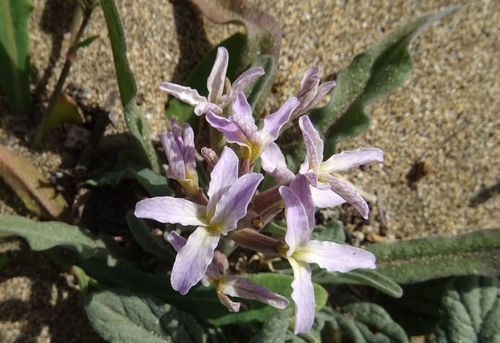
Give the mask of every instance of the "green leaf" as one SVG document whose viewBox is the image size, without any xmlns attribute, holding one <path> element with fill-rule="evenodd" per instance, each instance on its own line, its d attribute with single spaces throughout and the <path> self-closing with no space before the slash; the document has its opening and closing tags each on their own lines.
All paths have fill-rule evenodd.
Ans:
<svg viewBox="0 0 500 343">
<path fill-rule="evenodd" d="M 327 307 L 317 317 L 326 321 L 328 330 L 325 330 L 322 336 L 324 341 L 333 342 L 339 342 L 339 332 L 341 337 L 346 336 L 356 343 L 407 343 L 408 339 L 404 331 L 387 313 L 383 308 L 373 303 L 359 302 L 354 302 L 340 307 L 337 311 Z"/>
<path fill-rule="evenodd" d="M 271 90 L 271 87 L 274 80 L 274 75 L 273 73 L 276 68 L 276 62 L 273 55 L 259 55 L 252 64 L 251 67 L 262 67 L 266 74 L 259 78 L 248 90 L 247 94 L 247 99 L 253 110 L 253 112 L 258 114 L 260 113 L 264 103 Z"/>
<path fill-rule="evenodd" d="M 18 236 L 25 239 L 33 250 L 38 251 L 50 249 L 57 246 L 61 246 L 78 252 L 84 258 L 88 258 L 102 252 L 108 251 L 103 241 L 77 227 L 60 222 L 37 222 L 24 217 L 0 214 L 0 232 L 13 236 Z"/>
<path fill-rule="evenodd" d="M 64 215 L 68 207 L 66 202 L 62 195 L 58 193 L 50 183 L 31 162 L 11 152 L 0 145 L 0 176 L 13 190 L 22 201 L 28 210 L 41 217 L 58 218 Z"/>
<path fill-rule="evenodd" d="M 363 269 L 359 269 L 346 273 L 332 273 L 322 269 L 320 272 L 313 274 L 313 280 L 320 284 L 344 284 L 370 286 L 392 297 L 398 298 L 403 295 L 403 291 L 401 287 L 389 278 L 375 270 Z"/>
<path fill-rule="evenodd" d="M 290 320 L 292 316 L 292 309 L 293 308 L 289 307 L 281 311 L 280 311 L 268 319 L 264 324 L 260 332 L 252 339 L 251 339 L 250 343 L 276 343 L 285 342 L 287 337 L 287 333 L 289 326 Z"/>
<path fill-rule="evenodd" d="M 443 299 L 442 305 L 444 313 L 443 318 L 435 332 L 435 342 L 440 343 L 481 342 L 500 342 L 500 283 L 498 278 L 465 277 L 461 277 L 453 280 Z"/>
<path fill-rule="evenodd" d="M 86 311 L 90 322 L 94 328 L 107 342 L 142 342 L 146 343 L 161 342 L 203 342 L 203 330 L 195 320 L 188 314 L 180 311 L 158 299 L 151 297 L 138 296 L 126 291 L 114 290 L 109 290 L 91 294 L 86 304 Z"/>
<path fill-rule="evenodd" d="M 377 244 L 366 247 L 377 256 L 377 271 L 385 275 L 394 281 L 400 284 L 412 283 L 444 277 L 470 275 L 491 276 L 500 275 L 500 229 L 489 229 L 451 237 L 435 237 L 405 241 L 387 244 Z"/>
<path fill-rule="evenodd" d="M 30 78 L 30 57 L 29 42 L 28 21 L 32 8 L 32 4 L 30 0 L 1 0 L 0 6 L 0 83 L 6 95 L 9 106 L 14 114 L 26 115 L 31 111 Z"/>
<path fill-rule="evenodd" d="M 135 217 L 130 211 L 126 218 L 129 228 L 133 235 L 136 240 L 143 249 L 147 252 L 151 253 L 161 259 L 167 261 L 171 261 L 175 258 L 175 254 L 171 248 L 161 237 L 160 239 L 152 234 L 149 228 L 144 221 L 145 220 Z"/>
<path fill-rule="evenodd" d="M 346 239 L 343 223 L 337 220 L 332 220 L 322 225 L 316 225 L 312 233 L 311 238 L 317 240 L 329 241 L 333 241 L 339 243 L 344 243 Z"/>
<path fill-rule="evenodd" d="M 184 85 L 197 90 L 199 94 L 205 96 L 208 94 L 207 85 L 207 81 L 215 59 L 218 47 L 223 46 L 228 50 L 229 55 L 229 59 L 227 71 L 227 76 L 232 82 L 242 70 L 241 61 L 242 55 L 246 42 L 246 36 L 240 33 L 236 33 L 225 40 L 209 51 L 195 68 L 191 72 L 184 83 Z M 174 116 L 178 118 L 180 122 L 188 122 L 194 127 L 196 127 L 197 117 L 195 116 L 193 107 L 173 97 L 168 103 L 164 114 L 168 117 Z"/>
<path fill-rule="evenodd" d="M 69 123 L 77 125 L 83 125 L 83 118 L 77 103 L 73 98 L 65 94 L 61 93 L 57 99 L 51 112 L 41 121 L 36 133 L 37 139 L 39 141 L 45 137 L 47 133 L 55 128 L 60 125 L 65 123 Z"/>
<path fill-rule="evenodd" d="M 97 35 L 94 35 L 89 37 L 88 37 L 80 41 L 73 46 L 73 49 L 78 50 L 78 49 L 87 47 L 93 42 L 101 36 Z"/>
<path fill-rule="evenodd" d="M 208 310 L 206 314 L 209 323 L 213 325 L 220 326 L 231 324 L 240 324 L 255 321 L 265 321 L 279 311 L 273 307 L 253 301 L 249 301 L 247 310 L 236 313 L 223 312 L 219 313 L 215 316 Z M 270 289 L 276 293 L 284 296 L 291 301 L 291 291 L 292 293 L 291 283 L 294 277 L 290 275 L 267 273 L 262 273 L 258 274 L 252 274 L 246 276 L 250 281 Z M 316 310 L 318 311 L 325 306 L 328 296 L 327 290 L 315 283 L 314 286 L 316 306 Z"/>
<path fill-rule="evenodd" d="M 338 142 L 357 135 L 364 131 L 370 125 L 370 118 L 365 112 L 365 108 L 376 100 L 388 94 L 401 85 L 409 78 L 413 62 L 408 48 L 413 39 L 432 23 L 457 10 L 457 7 L 449 7 L 431 14 L 425 15 L 407 24 L 388 35 L 365 52 L 355 57 L 351 65 L 340 73 L 337 80 L 337 85 L 328 104 L 324 107 L 311 112 L 311 118 L 321 132 L 325 135 L 326 155 L 333 153 Z"/>
<path fill-rule="evenodd" d="M 170 190 L 168 187 L 167 179 L 165 177 L 154 172 L 150 169 L 141 167 L 131 163 L 121 160 L 115 164 L 111 170 L 99 174 L 86 181 L 87 183 L 93 186 L 99 186 L 108 185 L 115 186 L 125 179 L 135 179 L 140 183 L 151 196 L 162 196 L 170 194 Z"/>
<path fill-rule="evenodd" d="M 159 173 L 160 167 L 157 158 L 156 152 L 151 142 L 148 124 L 142 113 L 136 105 L 137 87 L 136 82 L 128 62 L 127 55 L 127 47 L 125 35 L 121 19 L 114 0 L 100 0 L 105 19 L 111 45 L 120 95 L 125 114 L 125 120 L 129 130 L 136 139 L 139 145 L 142 149 L 153 171 Z"/>
</svg>

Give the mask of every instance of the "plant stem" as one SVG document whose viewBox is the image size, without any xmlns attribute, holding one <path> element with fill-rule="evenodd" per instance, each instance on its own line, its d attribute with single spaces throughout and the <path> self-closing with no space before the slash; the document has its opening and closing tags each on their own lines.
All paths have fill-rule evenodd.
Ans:
<svg viewBox="0 0 500 343">
<path fill-rule="evenodd" d="M 43 137 L 44 129 L 48 123 L 50 115 L 53 111 L 61 93 L 66 79 L 69 75 L 70 70 L 77 56 L 77 49 L 76 45 L 80 40 L 89 22 L 94 6 L 86 6 L 84 9 L 80 4 L 76 4 L 74 15 L 77 19 L 81 14 L 82 9 L 83 11 L 83 18 L 77 32 L 74 36 L 70 47 L 68 50 L 63 68 L 57 82 L 53 92 L 51 96 L 47 110 L 44 114 L 38 127 L 37 128 L 35 136 L 35 144 L 39 145 Z M 75 21 L 72 25 L 76 25 Z"/>
</svg>

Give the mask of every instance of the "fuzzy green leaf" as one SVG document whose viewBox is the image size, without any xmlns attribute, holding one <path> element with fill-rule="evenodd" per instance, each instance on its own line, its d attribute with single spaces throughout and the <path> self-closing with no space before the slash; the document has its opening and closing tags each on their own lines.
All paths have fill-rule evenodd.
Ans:
<svg viewBox="0 0 500 343">
<path fill-rule="evenodd" d="M 83 258 L 87 258 L 102 252 L 103 254 L 107 251 L 105 243 L 91 234 L 77 227 L 60 222 L 37 222 L 24 217 L 9 215 L 0 215 L 0 233 L 21 237 L 25 239 L 33 250 L 38 251 L 50 249 L 54 247 L 61 246 L 78 252 Z"/>
<path fill-rule="evenodd" d="M 112 169 L 94 176 L 86 182 L 93 186 L 99 186 L 108 185 L 115 186 L 125 179 L 134 179 L 142 185 L 151 196 L 162 196 L 170 194 L 170 190 L 168 187 L 167 180 L 165 177 L 154 172 L 150 169 L 141 167 L 125 161 L 119 160 L 113 167 Z"/>
<path fill-rule="evenodd" d="M 292 308 L 288 307 L 282 311 L 280 311 L 268 319 L 264 324 L 261 330 L 249 343 L 278 343 L 282 342 L 284 343 L 287 337 L 287 333 L 289 326 L 290 320 L 292 316 Z"/>
<path fill-rule="evenodd" d="M 150 166 L 155 172 L 159 172 L 160 168 L 158 162 L 156 152 L 151 142 L 148 124 L 143 115 L 136 104 L 137 88 L 136 82 L 128 61 L 127 54 L 127 47 L 125 35 L 121 19 L 114 0 L 100 0 L 106 23 L 112 50 L 116 74 L 122 105 L 124 109 L 125 120 L 129 130 L 136 139 L 139 146 L 144 152 L 144 156 L 149 162 Z"/>
<path fill-rule="evenodd" d="M 132 213 L 128 213 L 126 218 L 129 228 L 133 235 L 136 240 L 142 248 L 146 251 L 151 253 L 161 259 L 167 261 L 175 259 L 175 254 L 172 249 L 164 240 L 153 235 L 143 219 L 135 217 Z"/>
<path fill-rule="evenodd" d="M 31 111 L 30 78 L 30 55 L 29 42 L 28 21 L 32 8 L 31 0 L 1 0 L 0 6 L 0 83 L 6 95 L 9 106 L 14 114 L 26 115 Z"/>
<path fill-rule="evenodd" d="M 402 288 L 388 277 L 374 270 L 363 269 L 359 269 L 346 273 L 333 273 L 323 270 L 313 275 L 313 280 L 320 284 L 340 284 L 363 285 L 372 287 L 392 297 L 398 298 L 402 296 L 403 292 Z"/>
<path fill-rule="evenodd" d="M 203 341 L 203 330 L 195 320 L 188 314 L 180 311 L 158 299 L 151 297 L 138 296 L 126 291 L 116 290 L 108 290 L 90 294 L 86 304 L 86 311 L 90 322 L 96 331 L 108 342 L 152 342 L 182 342 L 191 343 Z"/>
<path fill-rule="evenodd" d="M 340 307 L 337 311 L 327 307 L 318 316 L 318 320 L 325 320 L 328 330 L 324 330 L 323 337 L 325 341 L 337 342 L 340 331 L 340 337 L 347 336 L 352 341 L 356 343 L 407 343 L 408 339 L 404 331 L 389 315 L 382 307 L 372 303 L 358 302 L 354 302 Z"/>
<path fill-rule="evenodd" d="M 336 144 L 340 141 L 357 135 L 364 131 L 370 124 L 370 118 L 365 112 L 366 107 L 381 97 L 386 95 L 401 85 L 409 78 L 413 62 L 408 48 L 413 39 L 432 23 L 455 11 L 458 7 L 449 7 L 437 12 L 423 16 L 396 30 L 371 47 L 365 52 L 355 57 L 350 66 L 339 74 L 336 87 L 328 104 L 324 107 L 311 112 L 311 117 L 320 131 L 325 135 L 326 153 L 328 155 L 334 152 Z"/>
<path fill-rule="evenodd" d="M 414 283 L 443 277 L 470 275 L 491 276 L 500 275 L 500 229 L 489 229 L 451 237 L 435 237 L 405 241 L 387 244 L 376 244 L 366 248 L 377 256 L 377 271 L 387 276 L 399 284 Z"/>
<path fill-rule="evenodd" d="M 435 343 L 482 342 L 500 342 L 500 280 L 496 278 L 466 277 L 461 277 L 453 280 L 445 294 L 442 302 L 443 318 L 435 332 Z"/>
</svg>

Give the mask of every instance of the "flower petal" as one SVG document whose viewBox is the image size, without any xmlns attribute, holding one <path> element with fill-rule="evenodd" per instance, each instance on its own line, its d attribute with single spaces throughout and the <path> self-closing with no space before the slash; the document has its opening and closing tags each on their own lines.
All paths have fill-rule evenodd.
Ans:
<svg viewBox="0 0 500 343">
<path fill-rule="evenodd" d="M 209 200 L 207 207 L 207 213 L 212 216 L 215 212 L 217 203 L 219 202 L 221 198 L 229 189 L 231 185 L 235 183 L 238 177 L 238 171 L 239 163 L 238 158 L 232 149 L 225 147 L 217 163 L 211 173 L 211 178 L 207 194 L 208 194 Z"/>
<path fill-rule="evenodd" d="M 291 256 L 296 249 L 301 246 L 305 246 L 309 240 L 311 232 L 309 226 L 308 218 L 306 212 L 302 203 L 295 193 L 287 186 L 281 186 L 279 189 L 280 194 L 285 203 L 285 214 L 287 226 L 287 231 L 285 237 L 285 241 L 289 247 L 287 254 Z"/>
<path fill-rule="evenodd" d="M 313 284 L 311 278 L 311 271 L 310 266 L 306 263 L 298 261 L 292 258 L 288 258 L 289 261 L 292 267 L 294 274 L 294 279 L 292 283 L 292 288 L 293 290 L 291 296 L 295 303 L 295 324 L 294 333 L 297 334 L 307 331 L 311 328 L 314 322 L 315 312 L 315 301 Z"/>
<path fill-rule="evenodd" d="M 229 119 L 222 117 L 211 112 L 206 114 L 206 119 L 211 126 L 221 132 L 225 138 L 228 142 L 237 144 L 243 146 L 249 146 L 250 143 L 244 132 L 241 129 L 236 123 Z"/>
<path fill-rule="evenodd" d="M 281 128 L 289 121 L 292 114 L 295 109 L 299 104 L 298 98 L 292 97 L 285 102 L 278 111 L 266 117 L 264 121 L 263 131 L 268 134 L 272 141 L 275 141 L 278 137 L 280 133 Z"/>
<path fill-rule="evenodd" d="M 350 183 L 344 180 L 328 175 L 322 177 L 324 177 L 332 190 L 339 195 L 344 199 L 358 211 L 364 219 L 368 219 L 369 209 L 368 205 L 366 202 L 361 196 L 354 186 Z"/>
<path fill-rule="evenodd" d="M 168 177 L 179 181 L 185 179 L 185 166 L 182 151 L 176 139 L 171 131 L 167 131 L 167 132 L 160 134 L 160 141 L 165 152 L 168 162 Z"/>
<path fill-rule="evenodd" d="M 222 281 L 220 287 L 222 292 L 230 296 L 254 300 L 267 304 L 279 309 L 284 309 L 289 304 L 288 300 L 284 297 L 271 291 L 270 289 L 256 284 L 246 279 L 239 277 L 225 277 Z"/>
<path fill-rule="evenodd" d="M 299 125 L 302 132 L 306 148 L 307 153 L 307 157 L 309 168 L 314 170 L 318 170 L 320 164 L 323 160 L 323 142 L 318 132 L 314 127 L 311 122 L 308 116 L 303 116 L 299 118 Z"/>
<path fill-rule="evenodd" d="M 210 112 L 220 115 L 223 113 L 223 109 L 219 106 L 216 104 L 208 102 L 201 102 L 194 108 L 194 112 L 197 116 L 201 116 Z"/>
<path fill-rule="evenodd" d="M 205 206 L 199 205 L 185 199 L 167 196 L 144 199 L 138 202 L 135 208 L 134 215 L 139 218 L 143 218 L 152 219 L 162 223 L 178 223 L 185 226 L 203 226 L 207 224 L 204 221 L 206 210 Z"/>
<path fill-rule="evenodd" d="M 249 84 L 253 82 L 258 78 L 265 74 L 264 68 L 260 67 L 252 67 L 244 72 L 233 82 L 231 92 L 231 100 L 240 94 Z"/>
<path fill-rule="evenodd" d="M 354 269 L 362 268 L 371 269 L 375 269 L 376 256 L 366 250 L 351 246 L 327 241 L 310 240 L 304 250 L 299 251 L 300 260 L 309 263 L 316 263 L 322 268 L 332 272 L 348 272 Z"/>
<path fill-rule="evenodd" d="M 285 158 L 279 147 L 276 143 L 270 142 L 266 148 L 261 154 L 260 156 L 262 163 L 262 168 L 276 180 L 279 184 L 283 185 L 287 185 L 293 180 L 294 176 L 293 172 L 288 169 Z"/>
<path fill-rule="evenodd" d="M 239 302 L 233 302 L 224 292 L 220 290 L 216 290 L 216 294 L 220 302 L 231 312 L 239 312 L 240 308 L 242 304 Z"/>
<path fill-rule="evenodd" d="M 193 130 L 189 124 L 184 124 L 183 128 L 183 143 L 184 147 L 183 152 L 184 163 L 185 163 L 187 168 L 192 170 L 196 170 L 195 153 L 194 134 Z"/>
<path fill-rule="evenodd" d="M 187 240 L 176 232 L 177 231 L 170 231 L 166 237 L 167 241 L 169 242 L 176 252 L 177 252 L 186 244 Z"/>
<path fill-rule="evenodd" d="M 242 176 L 232 184 L 228 191 L 223 195 L 217 204 L 214 216 L 212 217 L 211 224 L 223 224 L 223 234 L 235 229 L 238 221 L 240 219 L 246 215 L 248 205 L 254 194 L 259 184 L 263 180 L 263 175 L 259 173 L 249 173 Z"/>
<path fill-rule="evenodd" d="M 207 99 L 199 94 L 198 91 L 189 87 L 179 85 L 174 83 L 168 82 L 162 82 L 160 85 L 160 89 L 175 97 L 184 102 L 192 106 L 196 106 L 201 103 L 207 102 Z"/>
<path fill-rule="evenodd" d="M 209 102 L 215 103 L 218 98 L 220 98 L 223 92 L 227 69 L 229 56 L 228 55 L 228 51 L 223 47 L 218 47 L 217 53 L 215 61 L 210 74 L 207 80 L 208 98 Z"/>
<path fill-rule="evenodd" d="M 336 85 L 336 81 L 327 81 L 318 86 L 317 91 L 314 97 L 311 102 L 310 101 L 309 108 L 310 108 L 314 106 L 320 102 L 322 98 L 326 96 Z"/>
<path fill-rule="evenodd" d="M 308 221 L 308 226 L 309 232 L 313 230 L 315 223 L 315 210 L 308 181 L 304 175 L 298 174 L 290 184 L 290 188 L 300 200 L 304 208 Z"/>
<path fill-rule="evenodd" d="M 233 117 L 240 117 L 244 120 L 249 123 L 248 125 L 253 124 L 254 128 L 253 132 L 254 131 L 257 131 L 257 127 L 255 125 L 255 121 L 253 117 L 252 110 L 252 109 L 243 93 L 241 93 L 236 97 L 232 107 L 233 111 Z"/>
<path fill-rule="evenodd" d="M 329 189 L 325 190 L 316 188 L 317 187 L 310 186 L 313 202 L 315 207 L 320 208 L 324 208 L 335 207 L 340 205 L 346 202 L 343 198 L 331 190 Z"/>
<path fill-rule="evenodd" d="M 198 227 L 189 237 L 185 245 L 178 252 L 172 269 L 171 280 L 172 287 L 183 295 L 187 293 L 191 287 L 198 283 L 204 276 L 208 266 L 212 261 L 214 255 L 214 251 L 220 239 L 219 233 L 211 233 L 204 227 Z"/>
<path fill-rule="evenodd" d="M 327 173 L 344 171 L 353 168 L 363 165 L 375 163 L 379 162 L 383 162 L 384 155 L 382 150 L 377 148 L 360 148 L 355 150 L 349 151 L 344 151 L 338 154 L 335 154 L 326 161 L 322 163 L 322 167 Z"/>
</svg>

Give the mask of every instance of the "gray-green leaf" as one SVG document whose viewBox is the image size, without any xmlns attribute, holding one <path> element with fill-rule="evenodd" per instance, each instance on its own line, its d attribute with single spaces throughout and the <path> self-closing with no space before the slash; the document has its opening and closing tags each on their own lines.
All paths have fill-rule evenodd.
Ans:
<svg viewBox="0 0 500 343">
<path fill-rule="evenodd" d="M 30 53 L 29 44 L 28 21 L 32 8 L 31 0 L 1 0 L 0 5 L 0 83 L 7 97 L 7 100 L 11 109 L 14 114 L 27 115 L 31 109 L 31 98 L 29 85 L 30 81 Z"/>
<path fill-rule="evenodd" d="M 452 276 L 476 275 L 485 276 L 495 276 L 500 274 L 500 229 L 490 229 L 449 237 L 433 237 L 399 242 L 388 244 L 376 244 L 366 248 L 377 256 L 377 271 L 387 276 L 399 284 L 411 283 Z"/>
<path fill-rule="evenodd" d="M 267 320 L 264 324 L 259 334 L 252 339 L 249 343 L 276 343 L 285 342 L 290 321 L 292 314 L 292 307 L 289 307 L 281 311 L 280 311 Z"/>
<path fill-rule="evenodd" d="M 125 35 L 121 19 L 114 0 L 100 0 L 106 23 L 110 40 L 122 105 L 124 109 L 126 123 L 130 132 L 136 139 L 139 146 L 144 152 L 144 157 L 148 160 L 153 171 L 158 172 L 160 168 L 158 162 L 156 152 L 151 142 L 148 124 L 143 115 L 136 104 L 137 88 L 136 82 L 128 61 L 127 54 L 127 47 Z"/>
<path fill-rule="evenodd" d="M 86 310 L 90 321 L 95 330 L 107 341 L 112 342 L 129 343 L 141 342 L 145 343 L 162 342 L 202 342 L 203 330 L 191 315 L 177 310 L 172 306 L 152 297 L 138 296 L 126 291 L 110 290 L 91 294 L 86 304 Z"/>
<path fill-rule="evenodd" d="M 435 342 L 440 343 L 479 342 L 500 342 L 500 283 L 498 278 L 462 277 L 453 280 L 443 299 L 442 306 L 444 313 L 443 318 L 435 332 Z"/>
<path fill-rule="evenodd" d="M 128 213 L 126 218 L 129 228 L 133 235 L 136 240 L 142 248 L 146 251 L 151 253 L 161 259 L 167 261 L 175 259 L 175 254 L 173 251 L 162 238 L 159 238 L 153 235 L 150 231 L 144 220 L 136 217 L 131 213 Z"/>
<path fill-rule="evenodd" d="M 410 75 L 413 63 L 408 48 L 412 40 L 422 31 L 432 23 L 455 11 L 458 7 L 450 7 L 421 17 L 407 24 L 388 35 L 365 52 L 355 57 L 350 66 L 339 74 L 336 87 L 328 104 L 324 107 L 311 112 L 311 118 L 319 129 L 325 136 L 326 154 L 334 153 L 336 143 L 347 138 L 360 134 L 369 126 L 370 118 L 365 112 L 365 107 L 381 97 L 386 95 L 404 83 Z"/>
<path fill-rule="evenodd" d="M 37 222 L 24 217 L 9 215 L 0 215 L 0 232 L 13 236 L 18 236 L 26 239 L 32 249 L 36 251 L 46 250 L 58 246 L 65 247 L 77 251 L 83 258 L 87 258 L 101 252 L 106 253 L 106 248 L 105 243 L 88 232 L 86 232 L 76 226 L 72 226 L 61 222 Z"/>
<path fill-rule="evenodd" d="M 329 308 L 324 308 L 318 319 L 327 321 L 327 326 L 322 336 L 326 341 L 335 342 L 339 342 L 338 337 L 339 331 L 342 336 L 346 336 L 356 343 L 407 343 L 408 339 L 404 331 L 389 315 L 382 307 L 372 303 L 354 302 L 343 306 L 337 310 Z"/>
</svg>

